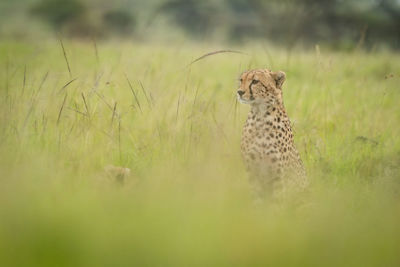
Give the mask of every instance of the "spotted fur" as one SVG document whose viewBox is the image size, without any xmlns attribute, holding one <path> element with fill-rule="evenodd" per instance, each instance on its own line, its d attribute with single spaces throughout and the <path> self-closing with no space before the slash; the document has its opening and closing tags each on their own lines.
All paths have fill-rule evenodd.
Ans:
<svg viewBox="0 0 400 267">
<path fill-rule="evenodd" d="M 249 104 L 251 108 L 242 133 L 241 148 L 242 154 L 247 168 L 250 174 L 250 180 L 253 187 L 258 195 L 268 192 L 276 193 L 284 191 L 290 187 L 298 189 L 305 188 L 308 183 L 304 167 L 294 143 L 291 123 L 284 107 L 282 93 L 282 86 L 285 80 L 285 73 L 280 71 L 276 72 L 272 72 L 266 69 L 257 69 L 244 72 L 240 77 L 240 87 L 237 92 L 239 101 L 245 104 Z"/>
</svg>

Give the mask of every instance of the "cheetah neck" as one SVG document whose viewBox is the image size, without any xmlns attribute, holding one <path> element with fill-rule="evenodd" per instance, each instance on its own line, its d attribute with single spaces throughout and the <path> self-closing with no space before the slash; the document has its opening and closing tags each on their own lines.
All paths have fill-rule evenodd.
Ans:
<svg viewBox="0 0 400 267">
<path fill-rule="evenodd" d="M 263 117 L 268 117 L 271 115 L 279 115 L 282 117 L 287 117 L 285 109 L 283 105 L 283 104 L 270 105 L 264 104 L 255 104 L 251 106 L 251 109 L 249 115 L 253 116 L 253 115 L 257 116 L 261 115 Z"/>
<path fill-rule="evenodd" d="M 274 134 L 278 133 L 275 138 L 286 138 L 282 134 L 278 134 L 282 131 L 291 131 L 291 124 L 283 105 L 252 105 L 251 109 L 248 116 L 244 129 L 245 133 L 247 131 L 251 132 L 248 137 L 251 138 L 262 138 L 267 135 Z"/>
</svg>

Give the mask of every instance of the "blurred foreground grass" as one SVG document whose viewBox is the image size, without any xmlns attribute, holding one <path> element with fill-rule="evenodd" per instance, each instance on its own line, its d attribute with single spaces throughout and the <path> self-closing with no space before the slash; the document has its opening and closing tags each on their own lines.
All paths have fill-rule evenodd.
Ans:
<svg viewBox="0 0 400 267">
<path fill-rule="evenodd" d="M 398 266 L 400 262 L 400 55 L 387 52 L 368 54 L 360 52 L 344 54 L 314 51 L 289 53 L 260 46 L 239 48 L 248 55 L 224 54 L 212 56 L 186 67 L 193 59 L 217 48 L 191 45 L 185 46 L 163 46 L 108 43 L 98 44 L 97 51 L 92 43 L 64 42 L 71 73 L 69 73 L 59 42 L 55 41 L 32 44 L 4 42 L 0 44 L 1 83 L 0 108 L 0 266 L 7 266 L 253 266 Z M 284 87 L 285 103 L 296 132 L 296 141 L 312 182 L 308 193 L 273 203 L 253 205 L 239 151 L 240 133 L 249 107 L 236 104 L 235 97 L 238 74 L 245 69 L 263 67 L 287 72 L 287 81 Z M 122 187 L 102 172 L 108 163 L 131 168 L 131 175 Z"/>
</svg>

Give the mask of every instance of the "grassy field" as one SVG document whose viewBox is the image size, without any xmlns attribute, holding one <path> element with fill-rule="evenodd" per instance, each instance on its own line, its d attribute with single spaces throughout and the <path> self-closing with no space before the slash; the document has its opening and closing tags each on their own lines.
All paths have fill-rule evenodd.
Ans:
<svg viewBox="0 0 400 267">
<path fill-rule="evenodd" d="M 31 43 L 0 42 L 0 266 L 320 266 L 400 266 L 400 55 L 388 52 L 365 53 L 361 51 L 343 54 L 316 49 L 308 52 L 286 51 L 259 45 L 237 48 L 248 54 L 220 54 L 208 57 L 189 66 L 190 62 L 203 54 L 221 48 L 189 44 L 164 46 L 137 44 L 106 43 L 98 44 L 63 41 L 70 71 L 59 42 L 55 40 Z M 267 68 L 286 71 L 287 77 L 284 90 L 285 106 L 294 125 L 296 143 L 307 169 L 311 184 L 308 192 L 272 203 L 254 205 L 241 159 L 239 146 L 241 131 L 249 107 L 236 103 L 237 77 L 241 72 L 251 68 Z M 103 167 L 109 164 L 130 167 L 131 175 L 122 186 L 103 173 Z"/>
</svg>

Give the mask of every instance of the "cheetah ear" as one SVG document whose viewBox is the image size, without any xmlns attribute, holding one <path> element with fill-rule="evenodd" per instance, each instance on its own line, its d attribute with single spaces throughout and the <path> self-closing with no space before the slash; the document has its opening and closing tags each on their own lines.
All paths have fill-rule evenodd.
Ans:
<svg viewBox="0 0 400 267">
<path fill-rule="evenodd" d="M 272 72 L 271 74 L 274 79 L 276 83 L 277 88 L 280 88 L 281 89 L 284 82 L 286 78 L 286 74 L 282 71 L 278 71 L 276 72 Z"/>
</svg>

